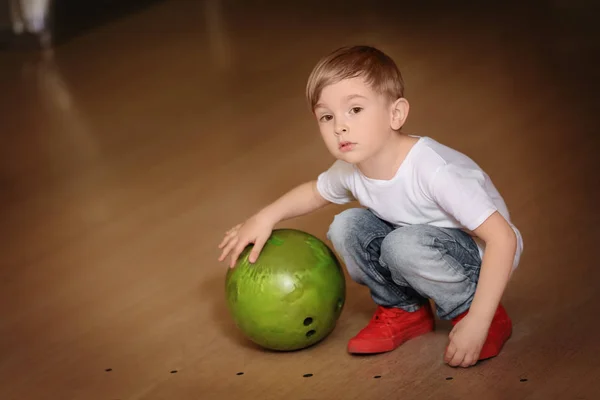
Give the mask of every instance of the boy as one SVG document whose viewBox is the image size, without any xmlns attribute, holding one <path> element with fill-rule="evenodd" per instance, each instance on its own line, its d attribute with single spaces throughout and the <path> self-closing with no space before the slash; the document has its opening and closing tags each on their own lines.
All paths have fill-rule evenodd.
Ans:
<svg viewBox="0 0 600 400">
<path fill-rule="evenodd" d="M 276 223 L 312 212 L 331 203 L 343 204 L 356 200 L 364 207 L 347 209 L 335 217 L 327 236 L 342 259 L 352 279 L 368 287 L 377 309 L 369 324 L 348 342 L 349 353 L 378 353 L 391 351 L 410 339 L 433 330 L 434 318 L 428 299 L 433 299 L 439 318 L 453 321 L 444 359 L 449 365 L 467 367 L 497 355 L 511 334 L 512 324 L 500 301 L 509 277 L 518 264 L 523 245 L 520 233 L 512 224 L 504 201 L 488 177 L 470 158 L 427 137 L 412 136 L 399 132 L 408 116 L 409 105 L 404 96 L 403 80 L 394 62 L 386 55 L 374 47 L 356 46 L 337 50 L 324 58 L 316 65 L 308 80 L 306 95 L 326 146 L 337 160 L 315 180 L 296 187 L 246 221 L 228 231 L 220 245 L 222 262 L 231 252 L 231 268 L 241 252 L 250 242 L 254 245 L 248 261 L 255 262 Z"/>
</svg>

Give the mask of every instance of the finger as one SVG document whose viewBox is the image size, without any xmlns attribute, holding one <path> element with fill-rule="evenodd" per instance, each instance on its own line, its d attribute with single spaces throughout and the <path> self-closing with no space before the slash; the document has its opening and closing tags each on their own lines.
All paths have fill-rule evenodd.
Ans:
<svg viewBox="0 0 600 400">
<path fill-rule="evenodd" d="M 223 250 L 221 256 L 219 257 L 219 261 L 223 261 L 230 252 L 234 246 L 235 246 L 238 241 L 238 238 L 236 237 L 229 240 L 229 241 Z"/>
<path fill-rule="evenodd" d="M 268 236 L 264 236 L 263 238 L 262 236 L 257 238 L 255 242 L 252 250 L 249 257 L 249 261 L 254 264 L 258 258 L 261 251 L 268 238 Z"/>
<path fill-rule="evenodd" d="M 474 364 L 472 355 L 467 354 L 464 358 L 460 365 L 461 367 L 466 368 L 471 366 Z"/>
<path fill-rule="evenodd" d="M 481 349 L 476 350 L 478 351 L 473 352 L 472 357 L 472 358 L 474 361 L 474 363 L 477 363 L 479 361 L 479 357 L 481 353 Z"/>
<path fill-rule="evenodd" d="M 455 367 L 461 365 L 462 361 L 463 362 L 465 355 L 465 351 L 461 349 L 457 349 L 449 364 L 450 365 Z"/>
<path fill-rule="evenodd" d="M 219 249 L 223 248 L 229 241 L 230 240 L 232 236 L 228 235 L 226 235 L 218 246 Z"/>
<path fill-rule="evenodd" d="M 231 250 L 231 249 L 235 244 L 237 240 L 237 238 L 231 238 L 223 241 L 226 242 L 223 244 L 224 246 L 221 254 L 219 258 L 219 261 L 223 261 L 227 255 Z"/>
<path fill-rule="evenodd" d="M 237 237 L 238 233 L 237 231 L 231 233 L 226 235 L 219 246 L 219 248 L 222 248 L 227 242 L 233 238 Z"/>
<path fill-rule="evenodd" d="M 244 241 L 239 241 L 233 250 L 231 257 L 230 268 L 234 267 L 237 261 L 240 254 L 244 249 L 247 246 L 248 242 L 247 240 L 242 240 Z"/>
<path fill-rule="evenodd" d="M 454 343 L 451 341 L 447 347 L 446 350 L 444 358 L 444 362 L 449 363 L 453 358 L 457 350 L 457 349 Z"/>
<path fill-rule="evenodd" d="M 475 354 L 471 356 L 470 366 L 476 365 L 477 364 L 479 360 L 478 361 L 478 356 L 479 355 Z"/>
<path fill-rule="evenodd" d="M 473 352 L 472 353 L 470 359 L 471 357 L 471 365 L 474 365 L 478 363 L 481 350 L 481 347 Z"/>
<path fill-rule="evenodd" d="M 232 237 L 234 237 L 238 234 L 239 230 L 237 229 L 232 229 L 228 231 L 227 231 L 223 240 L 221 243 L 220 248 L 223 244 L 223 243 Z"/>
</svg>

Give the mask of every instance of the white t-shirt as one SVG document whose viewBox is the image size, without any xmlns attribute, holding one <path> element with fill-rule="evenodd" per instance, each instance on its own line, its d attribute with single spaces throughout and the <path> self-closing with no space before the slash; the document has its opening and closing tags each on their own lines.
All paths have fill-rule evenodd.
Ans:
<svg viewBox="0 0 600 400">
<path fill-rule="evenodd" d="M 473 231 L 497 210 L 509 223 L 517 235 L 517 248 L 512 269 L 517 268 L 523 247 L 522 237 L 518 229 L 511 223 L 509 213 L 505 202 L 487 174 L 469 157 L 428 137 L 419 137 L 392 179 L 388 180 L 379 180 L 368 178 L 354 165 L 338 159 L 329 169 L 318 176 L 317 187 L 321 195 L 328 201 L 339 204 L 357 201 L 380 218 L 396 226 L 422 224 Z M 479 238 L 475 238 L 482 257 L 486 245 Z"/>
</svg>

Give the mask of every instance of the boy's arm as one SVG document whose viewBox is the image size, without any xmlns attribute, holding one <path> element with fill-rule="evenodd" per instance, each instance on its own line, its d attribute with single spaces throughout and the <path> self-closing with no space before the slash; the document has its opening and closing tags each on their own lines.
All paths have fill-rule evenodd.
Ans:
<svg viewBox="0 0 600 400">
<path fill-rule="evenodd" d="M 445 361 L 452 366 L 459 366 L 467 367 L 476 363 L 485 340 L 493 318 L 513 269 L 513 263 L 517 245 L 516 234 L 502 215 L 496 211 L 473 232 L 487 244 L 483 259 L 475 295 L 467 316 L 457 324 L 450 335 L 450 342 L 445 355 Z"/>
<path fill-rule="evenodd" d="M 468 313 L 453 329 L 450 334 L 450 341 L 444 360 L 453 366 L 468 366 L 476 362 L 487 335 L 490 326 L 513 269 L 517 245 L 517 236 L 509 223 L 497 209 L 490 196 L 485 189 L 488 178 L 481 170 L 460 165 L 447 164 L 438 169 L 431 185 L 431 196 L 445 211 L 486 243 L 476 291 Z M 485 216 L 484 222 L 479 222 Z"/>
<path fill-rule="evenodd" d="M 490 325 L 513 269 L 513 263 L 517 246 L 517 240 L 515 232 L 500 213 L 494 212 L 484 223 L 474 230 L 474 234 L 481 238 L 486 244 L 481 267 L 478 285 L 475 294 L 469 313 L 483 324 Z"/>
<path fill-rule="evenodd" d="M 313 180 L 302 184 L 294 188 L 266 207 L 257 213 L 257 216 L 264 219 L 273 225 L 279 222 L 289 219 L 308 214 L 331 203 L 324 199 L 319 193 L 317 189 L 317 182 Z"/>
<path fill-rule="evenodd" d="M 294 188 L 258 212 L 244 223 L 238 225 L 227 232 L 225 237 L 219 246 L 223 251 L 218 261 L 222 261 L 231 253 L 230 267 L 234 266 L 240 254 L 249 243 L 255 243 L 249 257 L 249 262 L 254 263 L 257 259 L 264 245 L 270 236 L 274 225 L 281 221 L 308 214 L 331 203 L 321 196 L 317 189 L 316 181 L 309 181 Z"/>
</svg>

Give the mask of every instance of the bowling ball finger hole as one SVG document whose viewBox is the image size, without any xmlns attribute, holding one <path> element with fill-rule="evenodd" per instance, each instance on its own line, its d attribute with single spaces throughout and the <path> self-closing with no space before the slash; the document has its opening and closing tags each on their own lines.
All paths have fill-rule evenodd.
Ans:
<svg viewBox="0 0 600 400">
<path fill-rule="evenodd" d="M 314 335 L 316 332 L 315 330 L 311 330 L 306 333 L 306 337 L 310 337 Z"/>
<path fill-rule="evenodd" d="M 307 317 L 304 321 L 304 325 L 307 326 L 313 323 L 313 318 L 309 317 Z"/>
</svg>

